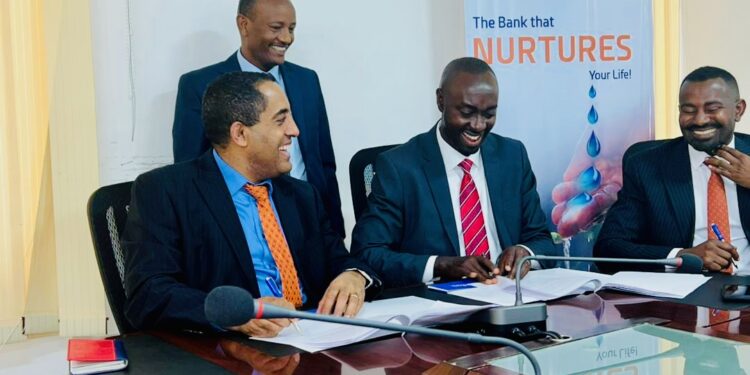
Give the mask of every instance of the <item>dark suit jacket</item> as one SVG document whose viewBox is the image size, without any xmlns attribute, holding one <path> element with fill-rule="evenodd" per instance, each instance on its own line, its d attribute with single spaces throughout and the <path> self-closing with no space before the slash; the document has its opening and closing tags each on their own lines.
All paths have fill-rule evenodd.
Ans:
<svg viewBox="0 0 750 375">
<path fill-rule="evenodd" d="M 122 242 L 125 253 L 125 283 L 127 299 L 125 314 L 135 327 L 182 328 L 206 329 L 208 323 L 204 315 L 204 298 L 213 288 L 223 285 L 239 286 L 249 291 L 254 297 L 259 297 L 259 290 L 251 257 L 233 201 L 210 150 L 198 159 L 160 168 L 139 176 L 134 183 L 127 223 Z M 272 180 L 274 187 L 272 196 L 303 287 L 310 306 L 317 303 L 332 279 L 345 270 L 355 268 L 365 271 L 379 283 L 376 273 L 348 253 L 339 235 L 332 230 L 318 193 L 310 184 L 284 175 Z M 376 293 L 378 288 L 370 287 L 367 294 Z"/>
<path fill-rule="evenodd" d="M 624 158 L 627 162 L 623 164 L 623 187 L 619 192 L 617 201 L 608 212 L 594 248 L 594 255 L 601 257 L 615 257 L 657 259 L 666 258 L 672 249 L 692 247 L 695 224 L 695 205 L 688 149 L 689 145 L 683 138 L 679 137 L 652 148 Z M 750 190 L 737 185 L 738 202 L 741 220 L 746 237 L 750 228 Z M 663 266 L 623 266 L 600 262 L 599 267 L 604 272 L 614 272 L 625 269 L 650 270 L 663 270 Z M 750 154 L 750 136 L 735 132 L 735 147 L 743 153 Z"/>
<path fill-rule="evenodd" d="M 318 77 L 314 71 L 291 63 L 286 62 L 279 67 L 295 121 L 300 131 L 299 142 L 302 157 L 306 166 L 307 179 L 321 194 L 333 228 L 344 237 L 345 232 L 341 208 L 340 194 L 336 177 L 336 166 L 326 109 Z M 173 151 L 175 163 L 196 158 L 211 147 L 204 135 L 204 129 L 201 117 L 202 99 L 208 85 L 224 73 L 241 71 L 236 52 L 225 61 L 184 74 L 179 81 L 172 134 L 173 138 Z"/>
<path fill-rule="evenodd" d="M 355 227 L 352 239 L 352 253 L 360 257 L 380 274 L 386 286 L 400 286 L 420 283 L 429 255 L 459 256 L 460 247 L 444 164 L 433 127 L 430 131 L 412 138 L 409 142 L 380 154 L 376 162 L 376 171 L 367 208 Z M 535 179 L 524 147 L 519 141 L 490 134 L 480 148 L 495 221 L 501 248 L 523 243 L 537 254 L 553 255 L 555 251 L 540 204 Z"/>
</svg>

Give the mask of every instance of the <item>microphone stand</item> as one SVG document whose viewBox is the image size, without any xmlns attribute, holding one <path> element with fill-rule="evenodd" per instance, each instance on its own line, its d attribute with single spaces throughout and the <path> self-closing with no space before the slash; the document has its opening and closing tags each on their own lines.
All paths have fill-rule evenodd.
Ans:
<svg viewBox="0 0 750 375">
<path fill-rule="evenodd" d="M 651 259 L 609 258 L 589 257 L 573 257 L 536 255 L 521 258 L 516 264 L 515 292 L 516 296 L 514 306 L 501 306 L 477 312 L 469 317 L 470 328 L 482 333 L 511 337 L 518 340 L 526 340 L 546 331 L 547 305 L 543 302 L 524 304 L 522 299 L 521 282 L 521 276 L 524 263 L 531 260 L 544 260 L 602 262 L 648 264 L 665 265 L 679 267 L 683 262 L 683 258 Z"/>
</svg>

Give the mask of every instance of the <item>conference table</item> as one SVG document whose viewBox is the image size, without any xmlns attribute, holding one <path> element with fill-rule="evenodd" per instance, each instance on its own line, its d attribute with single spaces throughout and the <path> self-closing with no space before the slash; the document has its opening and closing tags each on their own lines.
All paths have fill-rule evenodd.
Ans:
<svg viewBox="0 0 750 375">
<path fill-rule="evenodd" d="M 122 336 L 130 361 L 128 373 L 261 374 L 412 374 L 417 373 L 440 374 L 501 374 L 516 373 L 491 364 L 500 358 L 518 354 L 513 349 L 488 345 L 483 345 L 412 334 L 394 335 L 315 353 L 306 353 L 292 347 L 256 341 L 235 335 L 210 335 L 182 332 L 140 332 Z M 700 336 L 693 347 L 673 348 L 667 355 L 682 358 L 683 366 L 666 372 L 701 374 L 715 372 L 727 375 L 735 373 L 750 373 L 750 355 L 735 355 L 734 344 L 750 343 L 750 303 L 729 303 L 721 299 L 718 292 L 723 284 L 741 280 L 748 283 L 748 277 L 714 275 L 710 281 L 681 301 L 660 299 L 618 292 L 605 291 L 563 298 L 548 302 L 547 329 L 580 340 L 637 326 L 646 323 L 720 339 L 710 347 Z M 477 303 L 419 286 L 385 291 L 382 299 L 411 295 L 448 302 Z M 590 373 L 613 374 L 636 374 L 638 369 L 630 364 Z M 557 344 L 545 338 L 523 343 L 530 349 L 549 348 Z M 728 311 L 722 321 L 708 318 L 722 311 Z M 542 367 L 554 365 L 542 362 Z M 604 351 L 597 356 L 609 355 Z"/>
</svg>

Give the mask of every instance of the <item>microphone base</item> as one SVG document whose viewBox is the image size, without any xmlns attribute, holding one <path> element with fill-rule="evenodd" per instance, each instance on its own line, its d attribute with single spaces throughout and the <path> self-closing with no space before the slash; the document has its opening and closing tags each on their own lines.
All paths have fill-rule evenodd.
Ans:
<svg viewBox="0 0 750 375">
<path fill-rule="evenodd" d="M 480 334 L 504 337 L 519 341 L 524 341 L 539 338 L 538 331 L 546 331 L 547 307 L 545 303 L 533 303 L 516 306 L 498 307 L 480 311 L 468 317 L 466 321 L 467 328 Z"/>
</svg>

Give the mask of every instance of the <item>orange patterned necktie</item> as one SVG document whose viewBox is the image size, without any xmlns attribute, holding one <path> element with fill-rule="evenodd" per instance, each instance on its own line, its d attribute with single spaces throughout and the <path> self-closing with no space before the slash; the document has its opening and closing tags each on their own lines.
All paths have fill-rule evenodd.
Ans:
<svg viewBox="0 0 750 375">
<path fill-rule="evenodd" d="M 250 195 L 255 198 L 262 227 L 266 240 L 280 274 L 282 283 L 282 290 L 284 298 L 299 308 L 302 304 L 302 300 L 296 268 L 288 246 L 270 202 L 267 186 L 246 184 L 245 188 Z"/>
<path fill-rule="evenodd" d="M 731 236 L 729 224 L 729 218 L 726 194 L 723 179 L 716 172 L 712 172 L 708 182 L 707 207 L 708 229 L 708 239 L 718 239 L 711 228 L 711 224 L 716 224 L 719 230 L 727 243 L 731 243 Z M 733 267 L 731 264 L 720 272 L 731 274 L 733 273 Z"/>
</svg>

